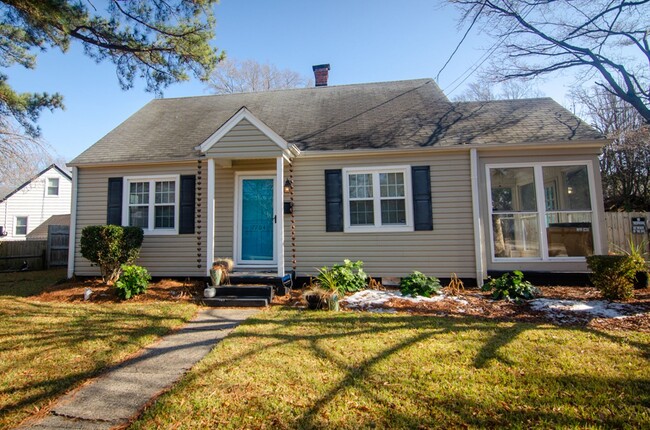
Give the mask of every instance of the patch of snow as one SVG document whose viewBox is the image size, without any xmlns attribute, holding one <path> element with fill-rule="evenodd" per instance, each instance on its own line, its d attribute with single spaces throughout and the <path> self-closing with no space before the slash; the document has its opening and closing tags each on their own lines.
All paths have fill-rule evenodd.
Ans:
<svg viewBox="0 0 650 430">
<path fill-rule="evenodd" d="M 429 298 L 421 296 L 411 297 L 413 296 L 404 295 L 398 291 L 363 290 L 341 300 L 346 304 L 348 308 L 369 308 L 382 305 L 390 299 L 400 299 L 409 301 L 414 303 L 437 302 L 446 299 L 450 299 L 462 304 L 469 304 L 466 300 L 460 298 L 441 294 Z"/>
<path fill-rule="evenodd" d="M 598 300 L 588 301 L 562 300 L 540 298 L 532 300 L 529 303 L 533 309 L 544 312 L 551 313 L 570 313 L 575 315 L 579 315 L 607 318 L 618 318 L 628 316 L 635 313 L 634 307 L 627 305 Z"/>
</svg>

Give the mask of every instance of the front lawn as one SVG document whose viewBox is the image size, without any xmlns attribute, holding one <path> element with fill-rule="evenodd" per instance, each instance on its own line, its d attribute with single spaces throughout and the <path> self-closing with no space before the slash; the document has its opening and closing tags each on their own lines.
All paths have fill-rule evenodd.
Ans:
<svg viewBox="0 0 650 430">
<path fill-rule="evenodd" d="M 246 321 L 221 343 L 174 388 L 158 400 L 132 427 L 136 429 L 159 428 L 437 428 L 482 427 L 546 428 L 551 427 L 613 427 L 650 428 L 650 334 L 633 332 L 603 332 L 590 329 L 518 322 L 501 322 L 470 317 L 441 317 L 342 312 L 338 313 L 280 310 L 275 308 Z"/>
<path fill-rule="evenodd" d="M 29 416 L 39 412 L 59 396 L 109 366 L 117 363 L 187 321 L 196 311 L 196 306 L 187 303 L 159 302 L 113 304 L 67 303 L 44 302 L 20 297 L 35 294 L 60 277 L 56 271 L 0 274 L 0 429 L 12 428 Z"/>
</svg>

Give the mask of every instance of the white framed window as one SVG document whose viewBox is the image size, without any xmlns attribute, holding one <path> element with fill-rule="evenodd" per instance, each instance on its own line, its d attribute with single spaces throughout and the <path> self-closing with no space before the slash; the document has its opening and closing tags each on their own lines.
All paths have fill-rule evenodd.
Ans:
<svg viewBox="0 0 650 430">
<path fill-rule="evenodd" d="M 486 166 L 487 183 L 490 212 L 490 234 L 493 261 L 523 260 L 538 261 L 583 261 L 584 257 L 594 254 L 599 238 L 594 209 L 595 203 L 592 165 L 590 161 L 579 162 L 568 161 L 562 162 L 502 164 Z"/>
<path fill-rule="evenodd" d="M 392 166 L 388 167 L 348 168 L 343 169 L 343 180 L 345 232 L 368 232 L 383 231 L 388 232 L 413 231 L 412 194 L 410 179 L 410 168 L 406 166 Z"/>
<path fill-rule="evenodd" d="M 46 195 L 49 196 L 58 196 L 59 194 L 59 178 L 47 178 L 47 186 Z"/>
<path fill-rule="evenodd" d="M 123 225 L 141 227 L 146 234 L 178 234 L 179 202 L 179 175 L 171 176 L 128 177 L 124 179 Z"/>
<path fill-rule="evenodd" d="M 28 217 L 26 216 L 16 216 L 15 218 L 14 229 L 14 235 L 17 236 L 24 236 L 27 234 L 28 222 Z"/>
</svg>

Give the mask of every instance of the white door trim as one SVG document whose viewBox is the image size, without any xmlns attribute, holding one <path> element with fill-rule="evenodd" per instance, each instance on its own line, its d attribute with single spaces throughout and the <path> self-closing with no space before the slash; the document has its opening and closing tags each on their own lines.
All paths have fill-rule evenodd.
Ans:
<svg viewBox="0 0 650 430">
<path fill-rule="evenodd" d="M 274 194 L 273 203 L 273 212 L 276 217 L 276 223 L 282 221 L 282 218 L 277 216 L 278 212 L 275 195 L 277 189 L 276 176 L 274 171 L 255 171 L 253 172 L 235 172 L 234 219 L 233 224 L 234 228 L 233 233 L 233 253 L 235 266 L 239 268 L 257 268 L 261 267 L 268 268 L 276 266 L 278 257 L 276 248 L 277 238 L 277 229 L 274 223 L 273 234 L 273 259 L 266 261 L 253 261 L 241 260 L 240 255 L 241 249 L 241 234 L 242 194 L 242 181 L 246 179 L 273 179 L 273 185 Z"/>
</svg>

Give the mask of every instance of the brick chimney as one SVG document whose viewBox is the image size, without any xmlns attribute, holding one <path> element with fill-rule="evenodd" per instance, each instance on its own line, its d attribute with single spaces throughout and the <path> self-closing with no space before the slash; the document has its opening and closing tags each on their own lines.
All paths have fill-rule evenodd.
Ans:
<svg viewBox="0 0 650 430">
<path fill-rule="evenodd" d="M 328 72 L 330 69 L 330 64 L 322 64 L 320 65 L 314 65 L 312 68 L 314 73 L 315 79 L 315 87 L 325 86 L 329 85 L 328 84 Z"/>
</svg>

